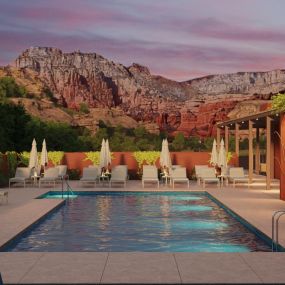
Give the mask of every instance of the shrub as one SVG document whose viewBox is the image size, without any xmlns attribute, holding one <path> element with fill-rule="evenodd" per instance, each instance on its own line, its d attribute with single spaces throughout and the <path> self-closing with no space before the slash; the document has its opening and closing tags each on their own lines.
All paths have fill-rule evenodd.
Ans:
<svg viewBox="0 0 285 285">
<path fill-rule="evenodd" d="M 84 161 L 90 160 L 91 161 L 93 165 L 99 165 L 100 159 L 100 152 L 98 151 L 96 152 L 85 152 L 86 158 L 85 157 Z"/>
<path fill-rule="evenodd" d="M 18 156 L 16 152 L 14 151 L 9 151 L 5 153 L 7 157 L 8 166 L 9 174 L 9 178 L 14 177 L 18 161 L 17 163 L 17 156 Z"/>
<path fill-rule="evenodd" d="M 134 157 L 138 164 L 138 172 L 139 174 L 142 173 L 142 168 L 144 163 L 151 165 L 154 165 L 157 160 L 160 156 L 160 152 L 158 151 L 138 151 L 133 153 L 133 157 Z"/>
<path fill-rule="evenodd" d="M 81 113 L 85 113 L 86 114 L 90 113 L 90 111 L 88 105 L 85 103 L 80 103 L 79 110 Z"/>
<path fill-rule="evenodd" d="M 59 165 L 61 163 L 64 156 L 64 152 L 62 151 L 52 151 L 48 152 L 48 159 L 52 162 L 54 166 Z"/>
<path fill-rule="evenodd" d="M 80 173 L 79 169 L 67 169 L 67 175 L 68 175 L 70 180 L 79 180 L 80 178 Z"/>
</svg>

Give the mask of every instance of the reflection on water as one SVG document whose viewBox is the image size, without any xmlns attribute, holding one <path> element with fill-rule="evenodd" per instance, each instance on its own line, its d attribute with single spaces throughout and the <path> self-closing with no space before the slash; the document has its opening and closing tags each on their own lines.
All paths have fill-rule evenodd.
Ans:
<svg viewBox="0 0 285 285">
<path fill-rule="evenodd" d="M 141 193 L 119 192 L 114 194 L 108 193 L 97 193 L 93 195 L 78 196 L 78 198 L 70 200 L 62 207 L 26 234 L 7 250 L 14 251 L 125 251 L 198 252 L 235 252 L 258 251 L 270 251 L 269 247 L 212 201 L 205 195 L 178 193 Z"/>
</svg>

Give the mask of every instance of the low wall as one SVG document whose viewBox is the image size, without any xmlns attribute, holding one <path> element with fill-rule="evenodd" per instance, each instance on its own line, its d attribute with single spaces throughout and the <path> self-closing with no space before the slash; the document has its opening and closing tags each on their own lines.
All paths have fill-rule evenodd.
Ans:
<svg viewBox="0 0 285 285">
<path fill-rule="evenodd" d="M 210 153 L 206 152 L 171 152 L 171 156 L 172 164 L 175 165 L 175 164 L 180 165 L 186 167 L 188 176 L 190 176 L 195 165 L 208 164 L 210 157 Z M 122 164 L 127 165 L 131 177 L 135 177 L 138 170 L 138 166 L 132 152 L 113 152 L 114 159 L 112 160 L 111 167 Z M 63 163 L 67 165 L 68 169 L 79 169 L 81 174 L 83 168 L 88 166 L 92 164 L 90 160 L 85 160 L 86 156 L 85 156 L 84 152 L 66 152 L 64 158 Z M 235 165 L 236 159 L 234 157 L 229 163 Z M 156 163 L 157 167 L 159 167 L 159 159 Z"/>
</svg>

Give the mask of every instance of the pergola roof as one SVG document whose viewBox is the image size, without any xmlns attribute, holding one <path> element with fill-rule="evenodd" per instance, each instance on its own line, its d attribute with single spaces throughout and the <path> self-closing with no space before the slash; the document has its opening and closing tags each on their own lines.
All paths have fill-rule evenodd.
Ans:
<svg viewBox="0 0 285 285">
<path fill-rule="evenodd" d="M 266 110 L 268 111 L 259 112 L 252 115 L 242 117 L 225 121 L 223 122 L 218 122 L 217 125 L 218 128 L 222 128 L 226 126 L 230 129 L 235 129 L 235 124 L 239 124 L 239 129 L 244 130 L 248 129 L 248 122 L 251 121 L 253 122 L 253 127 L 256 128 L 265 128 L 266 126 L 266 117 L 271 117 L 273 121 L 273 123 L 277 123 L 279 120 L 279 116 L 280 112 L 276 110 Z"/>
</svg>

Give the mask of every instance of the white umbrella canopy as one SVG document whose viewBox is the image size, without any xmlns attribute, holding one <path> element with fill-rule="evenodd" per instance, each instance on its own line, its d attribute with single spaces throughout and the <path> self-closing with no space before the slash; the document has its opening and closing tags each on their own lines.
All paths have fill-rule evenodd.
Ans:
<svg viewBox="0 0 285 285">
<path fill-rule="evenodd" d="M 102 141 L 100 153 L 100 164 L 99 162 L 100 168 L 106 167 L 108 163 L 107 164 L 106 153 L 106 143 L 104 139 Z"/>
<path fill-rule="evenodd" d="M 48 163 L 48 155 L 47 151 L 46 142 L 44 138 L 42 145 L 41 158 L 41 166 L 45 167 Z"/>
<path fill-rule="evenodd" d="M 168 143 L 167 139 L 165 139 L 165 148 L 166 156 L 167 166 L 169 169 L 172 165 L 172 163 L 170 155 Z"/>
<path fill-rule="evenodd" d="M 37 146 L 36 141 L 37 140 L 33 139 L 32 146 L 30 154 L 29 163 L 29 168 L 37 168 L 38 164 L 38 163 Z"/>
<path fill-rule="evenodd" d="M 160 156 L 160 164 L 162 168 L 165 164 L 165 139 L 163 139 L 162 144 L 162 146 Z"/>
<path fill-rule="evenodd" d="M 227 157 L 225 149 L 224 140 L 222 139 L 220 144 L 220 148 L 218 156 L 218 166 L 221 167 L 227 167 Z"/>
<path fill-rule="evenodd" d="M 217 145 L 216 141 L 214 138 L 212 150 L 211 154 L 210 163 L 215 166 L 217 163 L 218 165 L 218 160 Z"/>
<path fill-rule="evenodd" d="M 105 141 L 106 153 L 107 167 L 110 163 L 111 165 L 111 159 L 112 161 L 111 157 L 111 153 L 109 145 L 109 143 L 108 139 Z"/>
<path fill-rule="evenodd" d="M 162 149 L 160 155 L 160 163 L 161 167 L 162 167 L 166 166 L 164 167 L 170 168 L 172 166 L 171 157 L 170 159 L 170 154 L 169 150 L 168 143 L 167 139 L 164 139 L 162 142 Z"/>
</svg>

